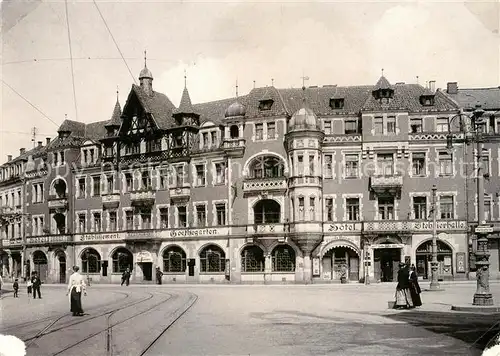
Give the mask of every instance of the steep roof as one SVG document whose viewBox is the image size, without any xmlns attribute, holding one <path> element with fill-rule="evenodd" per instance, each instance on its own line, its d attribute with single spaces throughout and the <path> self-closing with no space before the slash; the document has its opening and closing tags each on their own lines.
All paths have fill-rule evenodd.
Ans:
<svg viewBox="0 0 500 356">
<path fill-rule="evenodd" d="M 481 105 L 482 109 L 487 110 L 496 111 L 500 110 L 500 87 L 495 87 L 491 88 L 476 88 L 458 89 L 457 94 L 453 94 L 447 93 L 447 95 L 457 102 L 461 107 L 466 108 L 474 108 L 477 104 Z"/>
<path fill-rule="evenodd" d="M 83 136 L 83 135 L 85 131 L 85 123 L 80 122 L 66 119 L 66 121 L 65 119 L 59 128 L 58 127 L 58 132 L 70 132 L 75 134 L 78 136 Z"/>
<path fill-rule="evenodd" d="M 393 87 L 389 82 L 385 76 L 384 78 L 383 74 L 379 79 L 375 86 L 373 90 L 386 89 L 393 89 Z"/>
<path fill-rule="evenodd" d="M 171 127 L 174 123 L 172 116 L 173 111 L 175 107 L 170 100 L 166 95 L 155 91 L 152 92 L 152 95 L 147 95 L 140 86 L 133 84 L 132 86 L 131 93 L 134 92 L 146 112 L 152 115 L 159 128 L 164 129 Z M 128 99 L 125 105 L 124 110 L 128 103 Z M 130 99 L 130 93 L 129 96 Z"/>
<path fill-rule="evenodd" d="M 195 104 L 194 108 L 200 115 L 200 125 L 205 122 L 210 121 L 217 125 L 222 124 L 222 120 L 224 119 L 224 115 L 226 110 L 231 104 L 235 102 L 236 98 L 229 98 L 210 102 Z M 244 97 L 238 97 L 240 101 L 244 100 Z"/>
<path fill-rule="evenodd" d="M 121 112 L 121 107 L 119 101 L 117 100 L 114 108 L 112 114 L 111 118 L 106 124 L 106 126 L 120 126 L 122 122 L 121 118 L 122 110 Z"/>
<path fill-rule="evenodd" d="M 198 115 L 200 114 L 195 111 L 195 109 L 192 104 L 189 93 L 187 87 L 185 87 L 183 91 L 179 107 L 173 111 L 173 114 L 191 114 Z"/>
</svg>

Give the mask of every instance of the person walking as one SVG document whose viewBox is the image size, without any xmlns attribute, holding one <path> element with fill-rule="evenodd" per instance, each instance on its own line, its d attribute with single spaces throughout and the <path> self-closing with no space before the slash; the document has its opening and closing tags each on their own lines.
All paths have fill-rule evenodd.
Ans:
<svg viewBox="0 0 500 356">
<path fill-rule="evenodd" d="M 121 286 L 122 284 L 122 287 L 125 282 L 126 286 L 129 286 L 130 275 L 131 275 L 129 268 L 126 268 L 122 275 L 122 279 Z"/>
<path fill-rule="evenodd" d="M 418 282 L 418 276 L 416 272 L 416 268 L 413 264 L 410 268 L 410 293 L 413 304 L 416 307 L 422 306 L 422 303 L 420 295 L 421 293 L 421 289 Z"/>
<path fill-rule="evenodd" d="M 27 281 L 27 292 L 28 296 L 31 296 L 32 292 L 32 284 L 31 279 L 28 278 Z"/>
<path fill-rule="evenodd" d="M 14 298 L 18 298 L 18 294 L 19 286 L 18 279 L 16 278 L 13 284 L 14 296 Z"/>
<path fill-rule="evenodd" d="M 408 266 L 404 263 L 401 262 L 399 265 L 399 270 L 397 275 L 398 281 L 395 298 L 396 300 L 394 306 L 395 309 L 408 309 L 413 307 L 413 304 L 410 293 L 410 278 Z"/>
<path fill-rule="evenodd" d="M 34 271 L 32 276 L 31 281 L 33 288 L 33 298 L 36 299 L 37 291 L 38 293 L 39 300 L 40 299 L 42 299 L 40 290 L 41 282 L 40 278 L 38 276 L 36 271 Z"/>
<path fill-rule="evenodd" d="M 160 267 L 156 267 L 156 274 L 157 284 L 161 285 L 162 283 L 162 278 L 163 274 L 161 270 L 160 271 Z"/>
<path fill-rule="evenodd" d="M 78 272 L 80 267 L 74 265 L 72 274 L 70 277 L 68 285 L 68 290 L 66 294 L 68 296 L 69 294 L 70 304 L 70 310 L 73 316 L 83 316 L 84 314 L 82 307 L 81 299 L 82 291 L 86 296 L 86 286 L 85 281 L 82 275 Z"/>
</svg>

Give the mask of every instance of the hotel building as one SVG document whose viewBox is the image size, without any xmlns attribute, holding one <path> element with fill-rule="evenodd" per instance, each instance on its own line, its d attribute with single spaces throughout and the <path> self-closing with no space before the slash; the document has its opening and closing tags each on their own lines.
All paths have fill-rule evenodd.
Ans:
<svg viewBox="0 0 500 356">
<path fill-rule="evenodd" d="M 357 282 L 368 276 L 373 281 L 394 281 L 399 260 L 415 264 L 421 277 L 429 277 L 433 205 L 437 216 L 439 275 L 441 279 L 465 279 L 474 268 L 474 240 L 473 236 L 475 195 L 473 147 L 459 144 L 452 151 L 445 149 L 448 130 L 457 138 L 463 137 L 460 126 L 450 126 L 450 119 L 465 108 L 457 93 L 426 88 L 417 84 L 391 83 L 383 76 L 372 85 L 343 87 L 331 85 L 298 89 L 255 88 L 246 95 L 202 104 L 192 104 L 186 86 L 178 108 L 163 94 L 153 90 L 153 76 L 146 66 L 139 75 L 140 85 L 133 85 L 123 108 L 118 101 L 103 122 L 86 123 L 65 120 L 59 128 L 57 137 L 28 151 L 22 149 L 19 156 L 0 166 L 0 204 L 8 214 L 19 212 L 2 225 L 1 269 L 4 276 L 24 276 L 36 270 L 46 282 L 66 282 L 70 266 L 77 264 L 93 283 L 119 283 L 124 268 L 132 268 L 132 282 L 155 281 L 155 267 L 162 269 L 164 283 L 301 283 L 346 281 Z M 488 175 L 486 209 L 488 222 L 500 231 L 498 185 L 500 162 L 498 107 L 486 110 L 488 118 Z M 491 238 L 490 276 L 499 279 L 498 239 Z M 432 191 L 433 185 L 437 187 L 435 206 Z"/>
</svg>

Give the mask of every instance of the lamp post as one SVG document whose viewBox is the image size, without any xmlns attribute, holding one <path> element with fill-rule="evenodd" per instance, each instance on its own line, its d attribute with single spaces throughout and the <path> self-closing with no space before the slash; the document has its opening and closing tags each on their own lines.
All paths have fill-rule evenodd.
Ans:
<svg viewBox="0 0 500 356">
<path fill-rule="evenodd" d="M 477 197 L 478 225 L 475 229 L 475 233 L 477 237 L 476 266 L 477 266 L 477 288 L 473 298 L 473 305 L 480 306 L 488 306 L 493 305 L 493 299 L 489 289 L 489 263 L 488 234 L 492 232 L 492 227 L 485 226 L 484 211 L 484 183 L 482 129 L 485 123 L 481 118 L 484 112 L 478 105 L 471 116 L 461 113 L 451 118 L 448 129 L 447 147 L 450 151 L 453 147 L 453 138 L 450 126 L 454 119 L 459 118 L 460 120 L 464 117 L 471 120 L 469 127 L 467 121 L 461 121 L 462 126 L 465 130 L 465 139 L 455 141 L 468 143 L 472 142 L 476 142 L 477 164 L 477 176 L 476 180 L 477 186 Z"/>
<path fill-rule="evenodd" d="M 429 291 L 436 291 L 441 290 L 440 285 L 438 279 L 438 271 L 437 248 L 437 216 L 436 195 L 437 189 L 436 185 L 433 185 L 432 192 L 432 218 L 433 222 L 432 241 L 432 250 L 431 273 L 431 281 Z"/>
</svg>

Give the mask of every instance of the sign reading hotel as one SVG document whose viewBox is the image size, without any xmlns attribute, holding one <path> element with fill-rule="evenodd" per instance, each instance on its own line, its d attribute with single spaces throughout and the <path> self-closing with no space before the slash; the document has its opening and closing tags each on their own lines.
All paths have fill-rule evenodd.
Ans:
<svg viewBox="0 0 500 356">
<path fill-rule="evenodd" d="M 190 229 L 155 230 L 151 231 L 136 231 L 128 232 L 93 234 L 79 234 L 75 235 L 75 242 L 107 241 L 128 240 L 164 239 L 183 238 L 212 237 L 225 236 L 229 235 L 229 230 L 226 226 L 225 228 L 212 228 Z"/>
<path fill-rule="evenodd" d="M 357 232 L 361 231 L 361 223 L 330 223 L 325 226 L 326 228 L 325 230 L 328 232 L 335 232 L 333 233 L 340 232 Z"/>
</svg>

